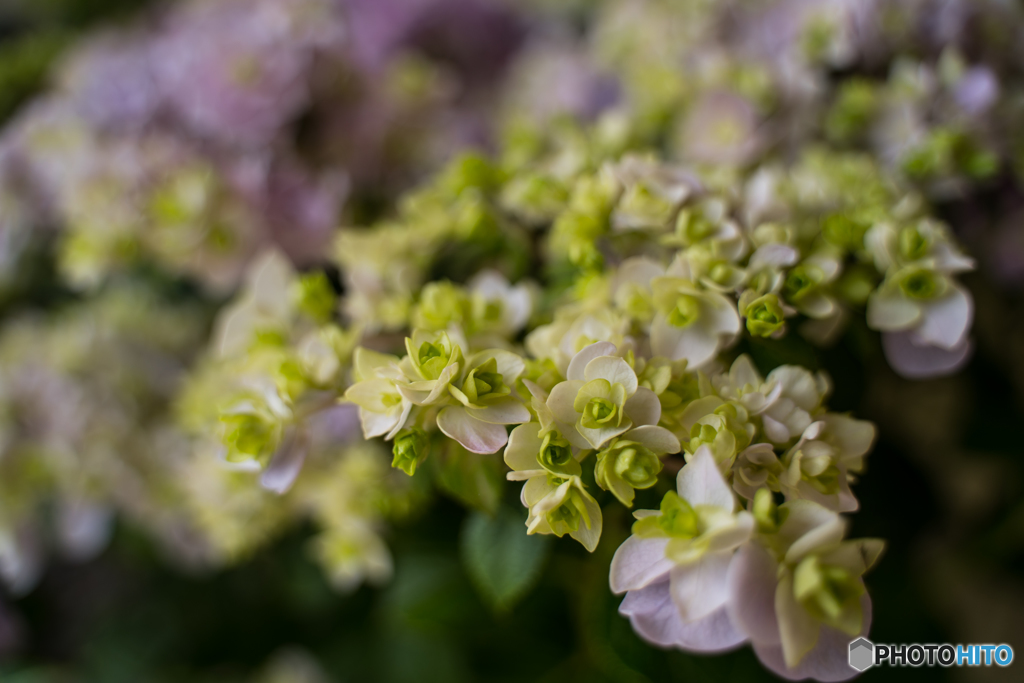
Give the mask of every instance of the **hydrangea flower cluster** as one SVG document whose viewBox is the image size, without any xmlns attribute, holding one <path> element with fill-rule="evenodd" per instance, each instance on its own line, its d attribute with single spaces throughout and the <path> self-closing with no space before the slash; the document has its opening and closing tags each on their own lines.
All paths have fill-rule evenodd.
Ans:
<svg viewBox="0 0 1024 683">
<path fill-rule="evenodd" d="M 301 466 L 301 436 L 314 416 L 339 402 L 356 406 L 363 437 L 391 442 L 394 467 L 414 477 L 435 458 L 483 469 L 500 452 L 510 481 L 521 482 L 527 534 L 569 535 L 592 552 L 600 541 L 604 516 L 612 500 L 628 508 L 669 472 L 678 471 L 677 490 L 666 493 L 658 510 L 638 510 L 633 536 L 616 552 L 611 589 L 628 594 L 621 608 L 640 635 L 657 644 L 713 652 L 750 641 L 765 665 L 786 676 L 831 679 L 846 673 L 845 645 L 870 626 L 870 603 L 861 578 L 881 553 L 881 541 L 846 541 L 843 517 L 860 506 L 852 490 L 876 434 L 873 425 L 827 409 L 830 379 L 798 365 L 780 365 L 764 376 L 743 349 L 797 334 L 824 344 L 857 314 L 883 333 L 890 362 L 907 374 L 944 372 L 961 360 L 971 320 L 971 302 L 954 275 L 972 267 L 942 224 L 928 215 L 920 196 L 893 183 L 865 157 L 813 150 L 791 165 L 767 164 L 724 186 L 714 177 L 635 151 L 629 129 L 606 116 L 589 128 L 561 126 L 537 137 L 529 150 L 511 143 L 498 164 L 474 155 L 461 157 L 403 201 L 395 219 L 341 234 L 336 251 L 345 288 L 318 271 L 296 276 L 278 254 L 260 260 L 245 294 L 221 315 L 211 372 L 222 394 L 200 430 L 228 463 L 260 470 L 263 487 L 284 491 Z M 514 277 L 517 272 L 546 273 L 542 281 Z M 458 281 L 433 277 L 439 265 Z"/>
<path fill-rule="evenodd" d="M 755 9 L 740 1 L 604 0 L 588 6 L 586 23 L 538 1 L 533 35 L 507 6 L 482 0 L 205 0 L 175 4 L 132 28 L 91 37 L 58 68 L 55 90 L 28 106 L 0 136 L 0 577 L 19 594 L 31 589 L 48 551 L 86 558 L 103 548 L 116 513 L 153 533 L 173 561 L 198 567 L 241 560 L 301 519 L 317 528 L 310 549 L 340 591 L 390 578 L 386 526 L 418 509 L 432 485 L 470 507 L 496 511 L 509 480 L 520 486 L 526 534 L 568 536 L 593 553 L 609 520 L 637 507 L 631 536 L 615 552 L 609 583 L 636 633 L 655 645 L 712 653 L 749 643 L 766 667 L 786 678 L 845 679 L 846 644 L 871 626 L 871 603 L 863 578 L 882 553 L 881 540 L 848 540 L 846 515 L 860 509 L 854 489 L 876 435 L 872 424 L 829 409 L 831 379 L 809 367 L 765 359 L 764 349 L 828 347 L 851 328 L 874 330 L 890 368 L 911 379 L 949 375 L 971 357 L 974 302 L 959 278 L 975 267 L 932 204 L 968 195 L 1018 165 L 1017 112 L 1006 26 L 1020 25 L 1016 10 L 997 2 L 774 2 Z M 411 180 L 466 143 L 487 143 L 499 128 L 504 138 L 493 154 L 460 154 L 410 191 Z"/>
<path fill-rule="evenodd" d="M 234 292 L 248 263 L 264 246 L 277 245 L 297 263 L 316 263 L 340 220 L 349 193 L 388 197 L 436 158 L 437 150 L 484 140 L 482 114 L 489 106 L 489 83 L 518 46 L 519 26 L 514 14 L 481 0 L 433 0 L 423 3 L 328 0 L 202 0 L 177 4 L 123 29 L 112 29 L 90 36 L 65 56 L 54 77 L 57 87 L 19 112 L 0 140 L 0 230 L 11 269 L 34 233 L 56 228 L 61 278 L 80 291 L 96 289 L 113 273 L 154 262 L 165 270 L 195 278 L 217 294 Z M 460 29 L 482 30 L 492 59 L 448 63 L 427 54 L 427 18 L 446 11 Z M 461 96 L 481 103 L 454 108 Z M 430 45 L 445 48 L 444 36 Z"/>
</svg>

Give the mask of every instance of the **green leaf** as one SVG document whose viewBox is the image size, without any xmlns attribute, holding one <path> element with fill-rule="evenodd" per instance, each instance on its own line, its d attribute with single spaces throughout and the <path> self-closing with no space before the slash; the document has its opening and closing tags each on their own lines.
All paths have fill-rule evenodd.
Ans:
<svg viewBox="0 0 1024 683">
<path fill-rule="evenodd" d="M 550 537 L 546 536 L 527 535 L 523 517 L 520 513 L 502 507 L 494 517 L 477 512 L 472 513 L 466 520 L 461 535 L 461 555 L 468 574 L 483 599 L 497 612 L 507 612 L 530 591 L 539 578 L 548 553 Z"/>
<path fill-rule="evenodd" d="M 433 467 L 435 482 L 442 491 L 468 507 L 489 513 L 497 511 L 505 484 L 504 465 L 500 457 L 491 455 L 481 455 L 469 452 L 453 441 L 447 440 L 439 458 L 432 458 L 426 462 Z"/>
</svg>

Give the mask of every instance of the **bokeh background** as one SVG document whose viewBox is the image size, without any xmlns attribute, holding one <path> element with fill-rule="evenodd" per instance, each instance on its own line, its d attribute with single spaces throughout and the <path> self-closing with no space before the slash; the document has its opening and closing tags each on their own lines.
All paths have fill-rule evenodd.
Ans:
<svg viewBox="0 0 1024 683">
<path fill-rule="evenodd" d="M 918 185 L 980 264 L 964 281 L 976 298 L 975 355 L 959 373 L 939 380 L 905 381 L 887 368 L 877 336 L 854 323 L 831 349 L 816 349 L 796 338 L 747 348 L 763 371 L 793 360 L 830 372 L 837 389 L 830 405 L 878 423 L 880 436 L 857 492 L 864 509 L 853 517 L 853 535 L 885 537 L 888 552 L 867 580 L 875 602 L 875 642 L 1008 643 L 1024 654 L 1024 259 L 1024 121 L 1023 16 L 1007 3 L 946 0 L 890 2 L 819 3 L 855 25 L 850 34 L 819 32 L 804 2 L 636 2 L 441 0 L 214 0 L 158 3 L 147 0 L 0 0 L 0 383 L 4 449 L 52 447 L 74 461 L 61 474 L 39 474 L 56 540 L 29 586 L 10 581 L 0 592 L 0 681 L 15 683 L 434 681 L 770 681 L 749 649 L 713 658 L 652 649 L 635 637 L 607 588 L 608 564 L 630 521 L 606 512 L 605 538 L 592 558 L 574 543 L 530 538 L 537 580 L 513 606 L 495 606 L 467 575 L 467 541 L 482 515 L 444 493 L 415 492 L 417 512 L 391 521 L 386 539 L 395 559 L 395 578 L 385 586 L 338 592 L 306 550 L 314 529 L 306 522 L 280 524 L 229 562 L 214 562 L 186 522 L 165 513 L 156 480 L 179 475 L 165 436 L 176 377 L 197 358 L 215 313 L 236 288 L 243 266 L 262 245 L 277 244 L 300 266 L 317 266 L 336 225 L 362 224 L 387 214 L 396 197 L 464 148 L 490 149 L 518 116 L 548 122 L 567 115 L 587 120 L 625 101 L 684 154 L 743 159 L 783 148 L 805 132 L 782 132 L 770 144 L 756 138 L 758 116 L 779 129 L 824 121 L 813 134 L 830 145 L 870 151 Z M 787 50 L 820 51 L 814 95 L 765 106 L 755 97 L 717 112 L 700 91 L 718 73 L 656 48 L 706 40 L 787 61 Z M 880 669 L 865 674 L 871 680 L 1018 680 L 1011 669 Z M 736 126 L 720 147 L 686 142 L 702 105 Z M 27 474 L 7 468 L 0 453 L 0 506 L 14 510 Z M 663 12 L 689 22 L 716 31 L 653 35 Z M 960 68 L 949 98 L 925 82 Z M 220 492 L 199 513 L 213 516 L 231 493 Z M 742 94 L 745 74 L 723 76 Z M 502 522 L 519 529 L 515 512 L 500 512 Z M 293 21 L 280 19 L 301 5 L 309 11 Z"/>
</svg>

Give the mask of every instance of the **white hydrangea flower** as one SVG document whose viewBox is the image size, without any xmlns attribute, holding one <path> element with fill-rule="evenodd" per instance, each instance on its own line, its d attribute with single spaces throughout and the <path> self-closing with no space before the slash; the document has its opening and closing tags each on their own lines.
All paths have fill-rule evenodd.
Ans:
<svg viewBox="0 0 1024 683">
<path fill-rule="evenodd" d="M 660 403 L 653 391 L 639 386 L 635 371 L 625 360 L 613 355 L 616 351 L 615 345 L 608 342 L 597 342 L 585 348 L 574 356 L 567 369 L 567 380 L 554 386 L 546 402 L 559 431 L 574 446 L 585 449 L 600 448 L 611 439 L 624 433 L 635 426 L 658 424 L 661 413 Z"/>
<path fill-rule="evenodd" d="M 741 331 L 741 321 L 735 303 L 720 292 L 703 288 L 695 282 L 695 276 L 687 259 L 680 253 L 669 267 L 665 275 L 654 279 L 651 283 L 656 310 L 650 333 L 651 348 L 654 355 L 667 357 L 673 360 L 687 360 L 689 367 L 698 368 L 708 363 Z"/>
<path fill-rule="evenodd" d="M 848 665 L 847 649 L 851 639 L 868 634 L 871 621 L 871 601 L 864 588 L 862 576 L 877 560 L 884 544 L 876 540 L 842 541 L 846 525 L 837 514 L 809 501 L 792 501 L 768 516 L 784 520 L 766 539 L 768 547 L 755 543 L 746 544 L 737 552 L 728 568 L 726 584 L 730 598 L 726 609 L 733 626 L 748 637 L 762 663 L 778 675 L 789 680 L 812 678 L 823 681 L 843 681 L 859 673 Z"/>
<path fill-rule="evenodd" d="M 400 367 L 400 359 L 395 356 L 379 353 L 359 346 L 354 352 L 353 361 L 356 382 L 344 393 L 345 399 L 359 406 L 359 417 L 365 439 L 383 436 L 388 440 L 393 439 L 404 426 L 413 407 L 413 402 L 403 394 L 400 388 L 410 383 Z"/>
<path fill-rule="evenodd" d="M 468 284 L 473 321 L 480 330 L 499 339 L 505 339 L 513 337 L 525 327 L 533 311 L 536 286 L 524 282 L 513 286 L 501 273 L 491 270 L 480 271 Z"/>
<path fill-rule="evenodd" d="M 728 650 L 746 641 L 747 636 L 733 626 L 727 612 L 731 594 L 726 579 L 736 550 L 750 539 L 754 529 L 754 520 L 750 513 L 736 510 L 736 499 L 706 446 L 678 473 L 677 492 L 668 492 L 659 511 L 638 511 L 633 535 L 617 550 L 611 565 L 610 584 L 613 593 L 627 593 L 618 611 L 629 618 L 634 630 L 645 639 L 659 645 L 704 652 Z"/>
<path fill-rule="evenodd" d="M 611 217 L 612 227 L 617 230 L 667 230 L 679 209 L 688 198 L 701 187 L 693 176 L 679 169 L 637 156 L 628 156 L 612 167 L 612 173 L 621 185 L 622 191 Z"/>
<path fill-rule="evenodd" d="M 569 363 L 583 348 L 596 342 L 608 342 L 619 348 L 628 345 L 629 318 L 605 307 L 595 310 L 578 310 L 575 306 L 558 311 L 553 322 L 536 328 L 526 337 L 525 346 L 530 355 L 538 359 L 547 359 L 552 361 L 562 376 L 566 376 Z"/>
<path fill-rule="evenodd" d="M 952 243 L 944 227 L 930 220 L 898 230 L 890 224 L 879 224 L 869 231 L 866 240 L 878 268 L 887 274 L 885 280 L 871 296 L 868 303 L 867 318 L 869 327 L 883 331 L 883 347 L 890 365 L 900 374 L 910 378 L 922 378 L 946 375 L 963 365 L 970 356 L 971 346 L 968 334 L 973 318 L 974 306 L 970 293 L 953 279 L 952 275 L 974 269 L 974 262 L 960 253 Z"/>
<path fill-rule="evenodd" d="M 458 405 L 445 406 L 437 415 L 437 424 L 441 431 L 471 452 L 485 454 L 494 453 L 506 445 L 508 436 L 505 425 L 527 423 L 531 418 L 530 412 L 513 393 L 512 389 L 525 367 L 522 359 L 514 353 L 498 349 L 476 353 L 465 363 L 463 376 L 448 386 L 448 393 L 458 401 Z"/>
</svg>

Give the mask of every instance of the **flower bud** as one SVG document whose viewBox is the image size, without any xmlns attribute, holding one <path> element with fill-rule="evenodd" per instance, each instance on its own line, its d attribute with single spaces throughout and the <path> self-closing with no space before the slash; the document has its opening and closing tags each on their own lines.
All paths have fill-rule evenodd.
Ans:
<svg viewBox="0 0 1024 683">
<path fill-rule="evenodd" d="M 400 469 L 408 475 L 413 476 L 417 468 L 428 456 L 430 444 L 429 439 L 424 431 L 418 428 L 403 429 L 394 439 L 392 467 Z"/>
</svg>

